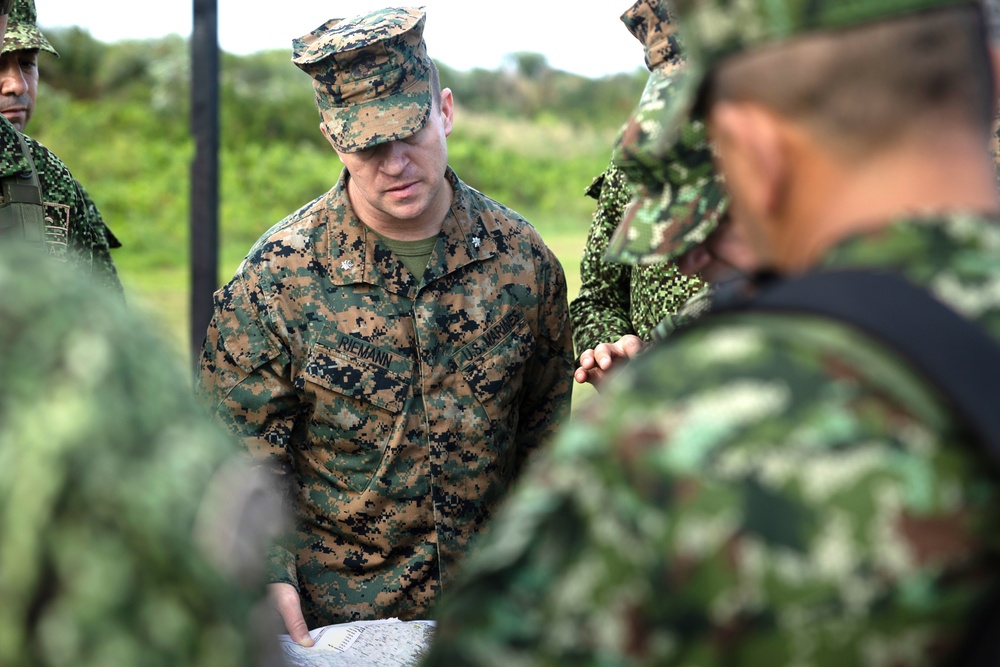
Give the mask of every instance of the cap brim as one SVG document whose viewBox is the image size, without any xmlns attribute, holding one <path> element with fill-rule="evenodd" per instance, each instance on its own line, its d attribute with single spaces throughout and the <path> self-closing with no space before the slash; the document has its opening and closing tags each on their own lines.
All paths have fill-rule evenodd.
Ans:
<svg viewBox="0 0 1000 667">
<path fill-rule="evenodd" d="M 419 92 L 398 94 L 392 97 L 351 104 L 346 106 L 321 109 L 320 114 L 336 149 L 343 153 L 353 153 L 372 148 L 380 144 L 407 138 L 424 128 L 429 118 L 432 103 L 430 90 L 427 88 Z"/>
</svg>

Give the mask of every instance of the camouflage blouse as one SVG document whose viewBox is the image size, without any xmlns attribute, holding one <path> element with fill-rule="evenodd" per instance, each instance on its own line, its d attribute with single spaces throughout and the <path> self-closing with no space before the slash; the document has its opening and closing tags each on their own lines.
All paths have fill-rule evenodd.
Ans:
<svg viewBox="0 0 1000 667">
<path fill-rule="evenodd" d="M 628 333 L 649 341 L 653 329 L 667 316 L 676 312 L 703 285 L 699 279 L 686 277 L 679 273 L 672 263 L 635 267 L 606 260 L 604 256 L 609 241 L 624 212 L 632 193 L 621 171 L 612 165 L 590 187 L 588 194 L 599 199 L 581 263 L 581 287 L 578 296 L 571 302 L 570 309 L 573 326 L 573 340 L 578 354 L 601 343 L 616 341 Z"/>
<path fill-rule="evenodd" d="M 470 539 L 480 530 L 529 456 L 543 444 L 568 412 L 573 364 L 565 279 L 560 264 L 532 227 L 515 213 L 465 185 L 449 170 L 454 199 L 423 277 L 418 279 L 354 216 L 346 191 L 346 171 L 333 189 L 275 226 L 258 241 L 229 284 L 219 291 L 200 366 L 200 391 L 220 421 L 241 438 L 252 455 L 283 477 L 299 526 L 272 555 L 272 580 L 297 586 L 309 627 L 347 620 L 421 617 L 451 576 Z"/>
<path fill-rule="evenodd" d="M 711 316 L 632 363 L 558 435 L 552 449 L 531 468 L 438 611 L 438 635 L 427 665 L 587 665 L 814 666 L 947 664 L 947 652 L 963 640 L 973 610 L 999 582 L 1000 520 L 995 472 L 971 443 L 934 391 L 894 355 L 857 331 L 830 320 L 801 314 L 748 313 Z M 852 239 L 827 256 L 830 267 L 868 266 L 898 269 L 1000 339 L 1000 226 L 993 220 L 955 214 L 947 218 L 903 221 L 878 234 Z"/>
<path fill-rule="evenodd" d="M 40 180 L 46 225 L 46 248 L 49 255 L 60 261 L 71 262 L 75 269 L 115 293 L 122 294 L 122 287 L 110 253 L 110 247 L 120 245 L 102 220 L 93 202 L 63 163 L 50 150 L 23 134 Z M 28 163 L 22 153 L 17 130 L 4 119 L 0 123 L 0 177 L 28 171 Z"/>
</svg>

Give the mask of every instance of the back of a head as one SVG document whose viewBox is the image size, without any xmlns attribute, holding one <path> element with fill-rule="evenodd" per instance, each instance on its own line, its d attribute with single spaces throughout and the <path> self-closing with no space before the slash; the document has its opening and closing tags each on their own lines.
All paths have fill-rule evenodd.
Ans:
<svg viewBox="0 0 1000 667">
<path fill-rule="evenodd" d="M 940 123 L 977 132 L 988 130 L 993 104 L 992 78 L 986 44 L 982 3 L 969 0 L 821 0 L 809 3 L 798 0 L 745 0 L 739 3 L 722 3 L 718 0 L 676 0 L 676 10 L 695 73 L 681 102 L 667 112 L 667 124 L 675 128 L 689 113 L 704 114 L 707 102 L 732 99 L 754 100 L 808 125 L 837 150 L 854 158 L 903 136 L 919 137 Z"/>
<path fill-rule="evenodd" d="M 142 665 L 149 667 L 255 665 L 261 652 L 249 624 L 262 593 L 261 579 L 221 570 L 212 554 L 199 546 L 198 534 L 211 533 L 213 541 L 223 540 L 232 523 L 194 530 L 218 515 L 210 499 L 234 495 L 214 489 L 231 465 L 241 465 L 236 446 L 201 413 L 184 378 L 163 346 L 120 301 L 77 279 L 58 263 L 39 261 L 36 255 L 14 245 L 0 249 L 0 377 L 5 378 L 0 390 L 0 663 L 7 667 Z"/>
<path fill-rule="evenodd" d="M 861 158 L 900 141 L 919 141 L 957 130 L 979 133 L 986 140 L 992 125 L 994 90 L 984 22 L 979 5 L 973 4 L 929 10 L 839 30 L 818 31 L 721 62 L 710 87 L 712 100 L 752 100 L 807 126 L 832 149 L 849 158 Z"/>
</svg>

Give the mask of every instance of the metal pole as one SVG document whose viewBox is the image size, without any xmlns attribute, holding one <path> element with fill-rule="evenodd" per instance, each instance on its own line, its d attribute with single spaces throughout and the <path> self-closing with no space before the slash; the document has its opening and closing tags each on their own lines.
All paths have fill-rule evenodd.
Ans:
<svg viewBox="0 0 1000 667">
<path fill-rule="evenodd" d="M 219 64 L 217 0 L 193 0 L 193 30 L 191 42 L 192 83 L 191 90 L 191 128 L 195 141 L 195 156 L 191 167 L 190 236 L 191 276 L 190 331 L 191 358 L 196 364 L 213 311 L 212 296 L 217 286 L 218 275 L 219 147 Z"/>
</svg>

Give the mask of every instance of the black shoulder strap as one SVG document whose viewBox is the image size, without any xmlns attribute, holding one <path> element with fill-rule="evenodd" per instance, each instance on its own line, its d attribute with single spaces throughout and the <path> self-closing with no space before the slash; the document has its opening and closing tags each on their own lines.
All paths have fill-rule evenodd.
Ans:
<svg viewBox="0 0 1000 667">
<path fill-rule="evenodd" d="M 979 442 L 1000 473 L 1000 345 L 976 324 L 944 305 L 923 288 L 892 272 L 868 270 L 849 270 L 813 273 L 773 284 L 763 289 L 756 298 L 725 310 L 743 309 L 804 312 L 826 316 L 852 325 L 901 354 L 949 401 L 952 409 Z M 972 614 L 968 624 L 969 635 L 950 664 L 963 667 L 995 667 L 1000 664 L 1000 591 L 992 590 Z"/>
<path fill-rule="evenodd" d="M 16 132 L 22 153 L 29 165 L 29 171 L 0 178 L 0 188 L 4 200 L 0 206 L 0 235 L 14 237 L 21 242 L 42 247 L 45 240 L 45 223 L 40 183 L 35 166 L 26 142 L 20 132 Z"/>
<path fill-rule="evenodd" d="M 843 270 L 814 272 L 768 286 L 738 309 L 797 311 L 827 316 L 854 326 L 901 354 L 951 403 L 951 407 L 984 446 L 1000 472 L 1000 412 L 997 402 L 1000 397 L 1000 345 L 977 325 L 941 303 L 927 291 L 893 272 L 870 270 Z"/>
</svg>

